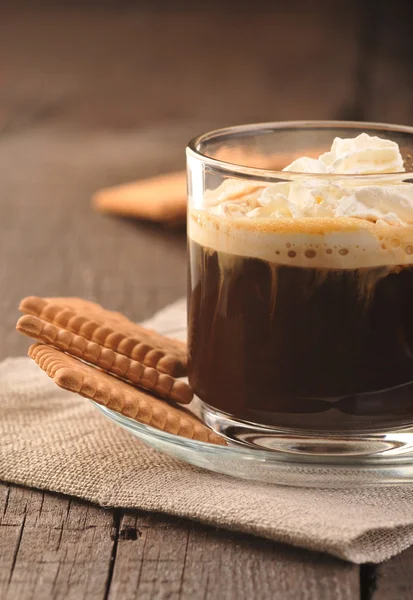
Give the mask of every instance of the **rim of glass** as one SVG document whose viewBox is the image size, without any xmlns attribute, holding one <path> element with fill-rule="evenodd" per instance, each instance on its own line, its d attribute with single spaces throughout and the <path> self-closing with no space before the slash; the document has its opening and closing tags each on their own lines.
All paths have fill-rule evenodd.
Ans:
<svg viewBox="0 0 413 600">
<path fill-rule="evenodd" d="M 319 179 L 333 180 L 342 179 L 362 179 L 371 178 L 382 180 L 397 177 L 401 177 L 409 179 L 413 177 L 413 171 L 403 171 L 377 174 L 373 173 L 364 174 L 356 173 L 335 174 L 327 173 L 314 173 L 291 171 L 280 171 L 263 168 L 246 166 L 221 160 L 207 155 L 200 151 L 199 147 L 203 144 L 225 136 L 229 137 L 254 132 L 276 131 L 286 129 L 308 129 L 317 128 L 321 129 L 338 128 L 356 129 L 362 132 L 363 128 L 383 130 L 388 132 L 403 133 L 413 135 L 413 127 L 393 124 L 357 121 L 321 120 L 299 120 L 297 121 L 286 121 L 255 123 L 216 129 L 194 137 L 188 144 L 186 151 L 187 155 L 198 160 L 218 170 L 224 171 L 230 175 L 240 175 L 266 181 L 274 179 L 290 179 L 315 176 Z"/>
</svg>

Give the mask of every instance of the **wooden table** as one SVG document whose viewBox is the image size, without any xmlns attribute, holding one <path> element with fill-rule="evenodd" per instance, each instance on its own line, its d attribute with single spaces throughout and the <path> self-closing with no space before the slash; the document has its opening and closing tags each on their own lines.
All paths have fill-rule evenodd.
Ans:
<svg viewBox="0 0 413 600">
<path fill-rule="evenodd" d="M 286 10 L 232 14 L 191 12 L 180 3 L 174 15 L 156 4 L 157 9 L 127 7 L 129 3 L 89 9 L 0 10 L 2 70 L 0 74 L 0 290 L 0 358 L 24 354 L 29 343 L 14 332 L 19 299 L 26 295 L 80 295 L 124 312 L 139 321 L 185 293 L 185 234 L 126 220 L 103 217 L 91 211 L 89 196 L 99 187 L 183 166 L 183 147 L 189 137 L 208 127 L 253 120 L 307 118 L 360 118 L 413 124 L 413 96 L 407 37 L 402 35 L 401 24 L 409 20 L 400 14 L 405 2 L 395 12 L 378 3 L 364 13 L 355 1 L 331 3 L 301 3 L 291 0 Z M 58 599 L 241 598 L 382 600 L 411 598 L 413 579 L 413 549 L 379 566 L 356 566 L 325 556 L 160 515 L 100 508 L 75 499 L 0 483 L 0 599 Z"/>
</svg>

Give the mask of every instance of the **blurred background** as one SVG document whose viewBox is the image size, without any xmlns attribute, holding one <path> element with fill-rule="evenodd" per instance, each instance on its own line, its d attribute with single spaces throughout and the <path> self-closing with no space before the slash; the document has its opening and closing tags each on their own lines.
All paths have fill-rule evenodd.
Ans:
<svg viewBox="0 0 413 600">
<path fill-rule="evenodd" d="M 114 130 L 172 126 L 193 122 L 193 128 L 251 121 L 316 118 L 343 118 L 405 122 L 413 117 L 412 97 L 411 0 L 252 0 L 248 1 L 212 0 L 201 2 L 178 0 L 86 0 L 58 1 L 15 0 L 11 3 L 2 3 L 0 47 L 1 53 L 1 107 L 8 131 L 39 122 L 75 128 Z"/>
<path fill-rule="evenodd" d="M 413 99 L 412 0 L 275 0 L 186 2 L 182 0 L 15 1 L 0 5 L 0 262 L 1 308 L 3 316 L 3 354 L 18 354 L 26 343 L 14 334 L 15 307 L 23 295 L 82 295 L 140 319 L 185 293 L 185 236 L 181 233 L 166 231 L 156 226 L 95 214 L 90 205 L 90 196 L 100 188 L 184 167 L 184 149 L 188 139 L 210 128 L 253 121 L 300 119 L 337 119 L 370 120 L 413 125 Z"/>
</svg>

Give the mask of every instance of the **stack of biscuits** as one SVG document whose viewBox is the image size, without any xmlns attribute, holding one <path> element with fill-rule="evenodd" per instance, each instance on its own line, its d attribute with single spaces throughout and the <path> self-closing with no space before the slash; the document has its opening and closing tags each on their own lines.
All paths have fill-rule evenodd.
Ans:
<svg viewBox="0 0 413 600">
<path fill-rule="evenodd" d="M 120 313 L 109 311 L 97 304 L 78 298 L 43 298 L 31 296 L 21 302 L 20 309 L 24 314 L 18 321 L 16 328 L 20 332 L 38 341 L 29 348 L 29 355 L 60 387 L 90 399 L 129 418 L 173 434 L 196 440 L 222 445 L 226 445 L 225 440 L 207 427 L 183 406 L 191 402 L 194 393 L 188 383 L 180 378 L 186 375 L 187 352 L 185 343 L 162 336 L 156 332 L 136 324 Z"/>
</svg>

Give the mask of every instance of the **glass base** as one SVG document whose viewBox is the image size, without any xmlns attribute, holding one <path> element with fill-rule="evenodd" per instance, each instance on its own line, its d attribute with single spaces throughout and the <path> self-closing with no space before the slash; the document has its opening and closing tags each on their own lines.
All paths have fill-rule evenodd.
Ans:
<svg viewBox="0 0 413 600">
<path fill-rule="evenodd" d="M 330 458 L 335 461 L 341 457 L 355 460 L 360 459 L 386 457 L 413 457 L 413 425 L 384 431 L 352 432 L 323 431 L 285 428 L 281 427 L 270 427 L 237 419 L 210 406 L 199 400 L 199 410 L 203 421 L 216 432 L 232 442 L 252 448 L 287 454 L 326 459 Z"/>
<path fill-rule="evenodd" d="M 395 445 L 396 440 L 394 436 L 382 454 L 373 452 L 370 447 L 370 455 L 362 454 L 322 454 L 320 444 L 317 454 L 310 455 L 308 447 L 298 446 L 298 450 L 293 444 L 294 439 L 303 442 L 303 436 L 294 438 L 290 434 L 289 443 L 284 431 L 284 451 L 278 450 L 279 446 L 271 449 L 266 449 L 251 445 L 244 441 L 229 442 L 228 447 L 192 440 L 162 431 L 140 423 L 104 407 L 96 404 L 96 408 L 112 421 L 128 431 L 141 441 L 170 456 L 195 466 L 228 476 L 270 484 L 316 488 L 351 488 L 371 486 L 413 485 L 413 457 L 408 445 Z M 189 410 L 199 417 L 198 398 L 191 403 Z M 280 442 L 282 438 L 272 431 L 272 439 Z M 313 452 L 318 447 L 310 439 L 310 448 Z M 407 450 L 397 454 L 399 448 Z M 413 433 L 407 432 L 410 441 Z M 209 415 L 209 407 L 205 407 Z M 396 451 L 392 456 L 392 449 Z"/>
</svg>

